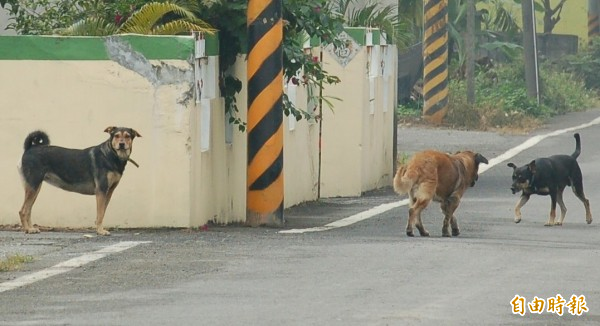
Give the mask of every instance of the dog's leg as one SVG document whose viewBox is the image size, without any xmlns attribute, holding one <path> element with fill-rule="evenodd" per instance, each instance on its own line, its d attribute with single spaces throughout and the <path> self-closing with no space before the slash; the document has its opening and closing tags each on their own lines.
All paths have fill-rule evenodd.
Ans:
<svg viewBox="0 0 600 326">
<path fill-rule="evenodd" d="M 409 214 L 406 228 L 406 232 L 407 236 L 414 237 L 414 233 L 413 228 L 415 216 L 415 210 L 412 206 L 410 209 L 409 207 Z"/>
<path fill-rule="evenodd" d="M 455 205 L 452 213 L 451 220 L 452 236 L 458 236 L 460 233 L 460 231 L 457 220 L 454 214 L 460 203 L 460 199 L 458 198 L 454 198 Z"/>
<path fill-rule="evenodd" d="M 413 228 L 415 225 L 418 230 L 421 236 L 429 236 L 429 232 L 424 228 L 421 218 L 421 214 L 422 210 L 426 207 L 429 201 L 421 199 L 416 199 L 415 203 L 411 207 L 409 210 L 409 216 L 406 229 L 406 234 L 411 237 L 414 236 Z"/>
<path fill-rule="evenodd" d="M 457 221 L 454 215 L 454 213 L 458 207 L 459 199 L 452 196 L 442 202 L 441 207 L 444 214 L 444 218 L 442 232 L 442 236 L 447 237 L 451 236 L 449 231 L 450 225 L 452 228 L 452 235 L 455 236 L 459 235 L 460 233 Z"/>
<path fill-rule="evenodd" d="M 515 216 L 514 221 L 515 223 L 519 223 L 520 222 L 522 218 L 521 209 L 528 201 L 530 197 L 530 195 L 522 194 L 519 201 L 515 207 Z"/>
<path fill-rule="evenodd" d="M 555 221 L 554 225 L 561 226 L 563 223 L 566 215 L 567 209 L 565 204 L 564 203 L 563 198 L 563 194 L 564 188 L 561 189 L 560 188 L 557 194 L 557 201 L 560 207 L 561 211 L 561 216 L 559 220 L 557 221 Z"/>
<path fill-rule="evenodd" d="M 25 185 L 25 197 L 24 202 L 20 211 L 19 212 L 22 227 L 26 233 L 40 233 L 39 229 L 34 227 L 31 221 L 31 213 L 32 207 L 38 195 L 41 188 L 41 182 L 36 186 L 38 187 L 33 188 L 28 185 Z"/>
<path fill-rule="evenodd" d="M 109 203 L 116 185 L 114 185 L 105 193 L 101 191 L 97 191 L 96 195 L 97 205 L 97 211 L 96 226 L 97 234 L 106 236 L 111 234 L 110 232 L 104 229 L 102 225 L 104 216 L 106 211 L 106 209 Z"/>
<path fill-rule="evenodd" d="M 107 205 L 108 205 L 108 201 L 107 194 L 102 192 L 97 192 L 96 194 L 97 208 L 97 215 L 95 224 L 96 226 L 96 230 L 98 235 L 110 235 L 110 232 L 104 229 L 102 225 Z"/>
<path fill-rule="evenodd" d="M 591 224 L 592 222 L 592 216 L 589 201 L 585 196 L 583 189 L 582 183 L 578 184 L 574 184 L 572 188 L 573 188 L 573 191 L 577 197 L 581 200 L 584 205 L 586 212 L 586 220 L 587 224 Z"/>
<path fill-rule="evenodd" d="M 424 228 L 421 217 L 421 210 L 418 215 L 417 220 L 416 226 L 419 231 L 420 235 L 426 237 L 430 235 L 428 231 Z"/>
<path fill-rule="evenodd" d="M 552 189 L 550 194 L 551 200 L 551 207 L 549 219 L 545 226 L 553 226 L 555 222 L 556 216 L 556 209 L 557 199 L 557 195 L 554 191 L 556 190 L 554 189 Z"/>
</svg>

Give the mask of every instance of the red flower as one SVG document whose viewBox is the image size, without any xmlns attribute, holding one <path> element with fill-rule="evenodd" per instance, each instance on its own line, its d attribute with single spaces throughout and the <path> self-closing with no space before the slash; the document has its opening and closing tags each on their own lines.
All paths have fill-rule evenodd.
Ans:
<svg viewBox="0 0 600 326">
<path fill-rule="evenodd" d="M 321 7 L 319 6 L 315 7 L 314 8 L 315 13 L 320 13 L 321 11 Z"/>
</svg>

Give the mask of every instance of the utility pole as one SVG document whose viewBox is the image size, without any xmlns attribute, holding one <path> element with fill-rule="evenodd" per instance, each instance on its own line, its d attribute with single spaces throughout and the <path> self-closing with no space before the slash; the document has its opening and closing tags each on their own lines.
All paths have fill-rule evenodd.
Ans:
<svg viewBox="0 0 600 326">
<path fill-rule="evenodd" d="M 283 79 L 283 61 L 282 43 L 283 35 L 282 0 L 250 0 L 248 4 L 247 18 L 248 36 L 248 62 L 247 66 L 248 94 L 248 125 L 247 178 L 247 208 L 246 223 L 251 226 L 282 226 L 284 222 L 283 210 L 284 200 L 283 169 L 283 114 L 282 109 Z"/>
<path fill-rule="evenodd" d="M 424 45 L 423 49 L 424 65 L 424 79 L 423 95 L 424 99 L 423 116 L 429 122 L 436 124 L 440 124 L 448 109 L 448 4 L 448 0 L 424 0 Z"/>
<path fill-rule="evenodd" d="M 536 98 L 538 104 L 540 103 L 539 78 L 536 37 L 535 13 L 534 9 L 533 0 L 523 0 L 521 3 L 522 10 L 523 32 L 524 64 L 525 62 L 525 74 L 527 93 L 529 97 Z"/>
</svg>

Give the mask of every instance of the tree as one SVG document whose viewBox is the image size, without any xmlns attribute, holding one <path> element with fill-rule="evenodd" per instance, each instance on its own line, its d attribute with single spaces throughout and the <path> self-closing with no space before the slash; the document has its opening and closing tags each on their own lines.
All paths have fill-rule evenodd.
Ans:
<svg viewBox="0 0 600 326">
<path fill-rule="evenodd" d="M 167 35 L 188 34 L 192 31 L 198 31 L 212 34 L 216 30 L 205 22 L 199 19 L 195 16 L 194 12 L 187 8 L 171 2 L 151 2 L 144 5 L 138 10 L 134 11 L 119 27 L 117 23 L 107 22 L 104 18 L 92 16 L 79 21 L 69 27 L 55 30 L 54 32 L 61 35 L 92 36 L 102 36 L 114 34 L 122 34 L 129 33 L 149 35 Z"/>
<path fill-rule="evenodd" d="M 65 28 L 74 24 L 79 21 L 88 17 L 95 17 L 99 20 L 103 20 L 107 22 L 116 22 L 121 18 L 145 2 L 141 0 L 103 1 L 97 0 L 0 0 L 0 7 L 4 8 L 8 13 L 10 17 L 7 29 L 11 29 L 19 34 L 26 35 L 51 35 L 56 28 Z"/>
<path fill-rule="evenodd" d="M 345 17 L 345 25 L 351 27 L 373 27 L 378 28 L 386 34 L 394 44 L 401 48 L 405 48 L 414 44 L 416 39 L 415 25 L 408 19 L 404 15 L 400 15 L 397 5 L 383 5 L 375 0 L 368 0 L 365 2 L 358 0 L 335 0 L 330 2 L 330 6 L 333 11 L 337 12 Z"/>
<path fill-rule="evenodd" d="M 309 88 L 323 89 L 327 84 L 334 84 L 340 81 L 337 77 L 329 74 L 311 54 L 304 51 L 303 46 L 306 36 L 316 39 L 325 45 L 336 42 L 336 37 L 343 29 L 343 17 L 330 10 L 327 5 L 327 0 L 283 0 L 284 37 L 283 42 L 283 65 L 285 82 L 293 82 Z M 220 64 L 220 76 L 219 86 L 221 94 L 224 98 L 226 110 L 230 115 L 229 121 L 238 125 L 240 130 L 245 130 L 245 123 L 237 117 L 236 94 L 240 92 L 243 83 L 234 76 L 231 68 L 246 47 L 246 20 L 247 0 L 228 0 L 226 1 L 214 1 L 209 4 L 199 2 L 199 10 L 196 14 L 219 30 L 219 43 L 228 45 L 221 47 L 219 60 Z M 284 94 L 284 105 L 283 110 L 286 115 L 293 115 L 297 120 L 319 118 L 312 112 L 308 112 L 295 107 Z M 327 99 L 321 97 L 321 91 L 311 94 L 317 103 L 324 100 L 327 104 Z M 300 79 L 296 76 L 301 72 Z"/>
<path fill-rule="evenodd" d="M 564 4 L 567 0 L 561 0 L 559 4 L 553 9 L 550 3 L 550 0 L 542 0 L 543 7 L 544 13 L 544 26 L 543 24 L 544 33 L 551 34 L 554 28 L 561 18 L 561 14 Z"/>
</svg>

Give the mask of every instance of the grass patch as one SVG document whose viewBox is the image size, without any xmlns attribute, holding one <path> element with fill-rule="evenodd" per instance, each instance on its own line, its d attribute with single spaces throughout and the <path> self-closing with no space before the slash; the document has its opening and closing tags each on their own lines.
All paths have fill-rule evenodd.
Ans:
<svg viewBox="0 0 600 326">
<path fill-rule="evenodd" d="M 17 270 L 25 263 L 29 263 L 33 261 L 33 257 L 32 256 L 16 254 L 8 256 L 5 260 L 0 260 L 0 272 L 5 272 Z"/>
</svg>

